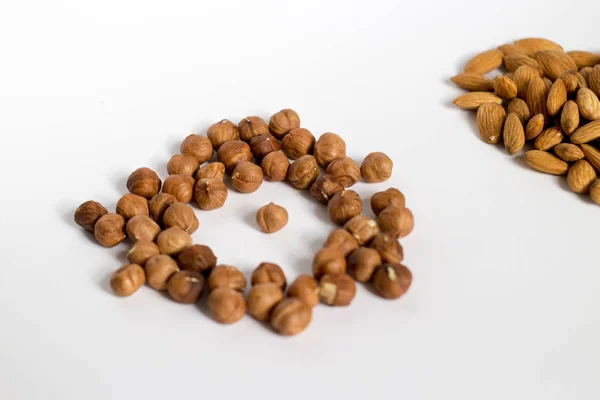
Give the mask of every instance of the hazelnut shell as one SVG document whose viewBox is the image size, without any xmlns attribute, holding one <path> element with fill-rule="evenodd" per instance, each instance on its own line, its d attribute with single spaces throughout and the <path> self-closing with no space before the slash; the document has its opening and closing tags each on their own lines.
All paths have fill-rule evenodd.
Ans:
<svg viewBox="0 0 600 400">
<path fill-rule="evenodd" d="M 265 233 L 273 233 L 279 231 L 288 224 L 288 213 L 286 209 L 271 202 L 259 209 L 256 215 L 256 221 L 261 230 Z"/>
<path fill-rule="evenodd" d="M 77 208 L 74 215 L 74 219 L 77 224 L 87 231 L 93 233 L 96 222 L 104 215 L 108 213 L 107 209 L 99 203 L 94 201 L 86 201 Z"/>
<path fill-rule="evenodd" d="M 131 173 L 127 180 L 127 187 L 130 193 L 143 197 L 149 200 L 159 192 L 161 188 L 161 181 L 156 172 L 149 168 L 144 167 L 138 169 Z"/>
<path fill-rule="evenodd" d="M 288 172 L 290 163 L 286 155 L 281 151 L 275 151 L 266 155 L 263 159 L 261 163 L 261 167 L 263 170 L 265 178 L 269 180 L 269 181 L 278 182 L 284 181 L 287 177 Z"/>
</svg>

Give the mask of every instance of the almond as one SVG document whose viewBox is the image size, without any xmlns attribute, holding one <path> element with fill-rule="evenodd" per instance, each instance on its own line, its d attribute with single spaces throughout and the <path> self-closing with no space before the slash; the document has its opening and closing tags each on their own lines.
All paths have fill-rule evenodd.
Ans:
<svg viewBox="0 0 600 400">
<path fill-rule="evenodd" d="M 600 54 L 597 54 L 586 51 L 570 51 L 566 53 L 573 59 L 573 60 L 579 69 L 586 67 L 592 67 L 597 64 L 600 64 Z"/>
<path fill-rule="evenodd" d="M 579 73 L 575 71 L 569 70 L 571 71 L 567 71 L 560 76 L 560 79 L 562 79 L 565 85 L 566 89 L 568 93 L 572 93 L 576 92 L 580 88 L 587 87 L 587 82 L 583 76 Z"/>
<path fill-rule="evenodd" d="M 593 91 L 596 95 L 596 96 L 600 96 L 600 65 L 597 65 L 593 67 L 593 68 L 589 73 L 587 79 L 587 81 L 589 89 Z"/>
<path fill-rule="evenodd" d="M 590 73 L 594 70 L 593 69 L 592 67 L 583 67 L 579 72 L 588 83 Z M 588 85 L 589 87 L 589 84 Z"/>
<path fill-rule="evenodd" d="M 532 117 L 528 122 L 526 126 L 525 132 L 526 136 L 526 140 L 531 140 L 535 139 L 539 135 L 540 135 L 543 129 L 544 125 L 544 116 L 541 114 L 537 114 Z"/>
<path fill-rule="evenodd" d="M 577 144 L 587 143 L 600 137 L 600 120 L 596 120 L 585 125 L 579 128 L 572 134 L 570 138 L 572 143 Z"/>
<path fill-rule="evenodd" d="M 509 102 L 508 107 L 508 113 L 514 113 L 518 116 L 522 123 L 522 124 L 526 124 L 530 117 L 530 112 L 529 108 L 524 100 L 518 98 L 514 98 Z"/>
<path fill-rule="evenodd" d="M 552 85 L 548 93 L 547 102 L 547 107 L 548 113 L 552 116 L 556 115 L 561 109 L 564 104 L 567 100 L 567 92 L 565 84 L 561 79 L 557 79 Z"/>
<path fill-rule="evenodd" d="M 580 114 L 586 119 L 592 121 L 600 119 L 600 102 L 596 94 L 592 90 L 585 88 L 581 88 L 577 93 L 577 104 L 579 108 Z"/>
<path fill-rule="evenodd" d="M 517 96 L 517 87 L 514 81 L 508 77 L 503 75 L 499 75 L 494 79 L 493 84 L 494 90 L 497 95 L 505 99 L 510 100 Z"/>
<path fill-rule="evenodd" d="M 577 105 L 574 101 L 570 100 L 564 104 L 563 109 L 561 115 L 561 126 L 564 132 L 568 135 L 572 134 L 578 127 L 580 122 L 579 109 Z"/>
<path fill-rule="evenodd" d="M 534 143 L 534 147 L 539 150 L 549 150 L 562 142 L 564 138 L 564 135 L 560 127 L 550 127 L 537 136 Z"/>
<path fill-rule="evenodd" d="M 545 76 L 546 76 L 552 79 L 556 79 L 565 72 L 571 70 L 577 70 L 577 67 L 574 61 L 565 53 L 561 51 L 539 51 L 534 53 L 533 57 L 540 65 Z"/>
<path fill-rule="evenodd" d="M 529 54 L 526 50 L 515 44 L 505 44 L 498 47 L 498 49 L 505 55 L 503 56 L 523 55 L 527 56 Z"/>
<path fill-rule="evenodd" d="M 483 75 L 475 73 L 469 73 L 465 72 L 457 75 L 451 78 L 451 81 L 461 88 L 470 91 L 491 91 L 494 89 L 492 80 Z"/>
<path fill-rule="evenodd" d="M 479 108 L 482 104 L 487 103 L 492 103 L 501 104 L 503 99 L 492 93 L 486 92 L 471 92 L 462 95 L 456 98 L 453 103 L 460 108 L 468 110 L 475 110 Z"/>
<path fill-rule="evenodd" d="M 518 115 L 514 113 L 509 113 L 504 124 L 503 137 L 505 147 L 511 155 L 517 153 L 522 150 L 525 143 L 525 135 L 523 125 Z"/>
<path fill-rule="evenodd" d="M 525 161 L 529 166 L 538 171 L 555 175 L 564 175 L 567 171 L 569 167 L 567 163 L 563 161 L 551 154 L 545 151 L 536 150 L 532 150 L 525 153 Z"/>
<path fill-rule="evenodd" d="M 553 50 L 558 51 L 563 51 L 562 47 L 556 43 L 550 40 L 542 38 L 526 38 L 518 40 L 514 42 L 528 54 L 533 54 L 539 51 Z"/>
<path fill-rule="evenodd" d="M 547 99 L 547 95 L 548 91 L 546 85 L 542 79 L 536 77 L 531 80 L 528 85 L 526 95 L 526 101 L 530 110 L 533 115 L 540 114 L 544 115 L 545 118 L 547 114 L 547 107 L 546 109 Z"/>
<path fill-rule="evenodd" d="M 483 74 L 487 73 L 493 70 L 498 68 L 502 65 L 503 59 L 503 53 L 499 50 L 493 49 L 481 53 L 475 56 L 465 64 L 464 72 L 469 72 Z"/>
<path fill-rule="evenodd" d="M 573 191 L 581 194 L 589 192 L 590 186 L 595 182 L 597 177 L 594 169 L 587 160 L 579 160 L 572 165 L 568 170 L 567 179 L 568 184 Z"/>
<path fill-rule="evenodd" d="M 505 119 L 506 119 L 506 113 L 503 107 L 496 103 L 485 103 L 478 109 L 477 116 L 477 123 L 481 138 L 487 143 L 494 144 L 500 140 Z"/>
<path fill-rule="evenodd" d="M 595 181 L 590 187 L 590 196 L 592 199 L 596 204 L 600 204 L 600 180 Z"/>
<path fill-rule="evenodd" d="M 585 156 L 585 157 L 590 163 L 593 166 L 600 172 L 600 150 L 588 144 L 581 144 L 581 148 Z"/>
<path fill-rule="evenodd" d="M 554 147 L 554 151 L 556 155 L 564 161 L 571 162 L 583 159 L 585 155 L 579 146 L 569 143 L 561 143 Z"/>
<path fill-rule="evenodd" d="M 516 69 L 512 78 L 516 85 L 518 90 L 518 97 L 523 99 L 526 97 L 526 93 L 529 82 L 533 79 L 537 77 L 542 78 L 541 70 L 524 65 Z"/>
<path fill-rule="evenodd" d="M 541 71 L 541 67 L 538 62 L 534 59 L 528 56 L 522 55 L 513 55 L 504 57 L 504 65 L 506 69 L 510 72 L 515 72 L 519 67 L 524 66 L 528 66 L 532 68 L 537 69 Z"/>
</svg>

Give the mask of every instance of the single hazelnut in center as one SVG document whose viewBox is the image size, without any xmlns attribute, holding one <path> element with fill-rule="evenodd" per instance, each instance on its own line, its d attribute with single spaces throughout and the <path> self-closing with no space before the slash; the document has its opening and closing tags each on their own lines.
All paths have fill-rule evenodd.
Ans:
<svg viewBox="0 0 600 400">
<path fill-rule="evenodd" d="M 280 147 L 279 141 L 273 136 L 270 134 L 266 134 L 258 136 L 252 138 L 249 143 L 253 154 L 256 159 L 262 159 L 268 154 L 274 151 L 279 151 Z"/>
<path fill-rule="evenodd" d="M 147 260 L 156 255 L 160 255 L 160 251 L 155 243 L 151 241 L 137 241 L 131 248 L 127 254 L 127 258 L 130 263 L 137 264 L 143 267 L 147 261 Z"/>
<path fill-rule="evenodd" d="M 164 254 L 160 254 L 152 257 L 147 260 L 144 267 L 149 285 L 156 290 L 163 291 L 167 289 L 167 284 L 171 276 L 179 270 L 177 263 L 169 256 Z"/>
<path fill-rule="evenodd" d="M 226 287 L 220 287 L 210 292 L 208 299 L 208 306 L 211 316 L 218 322 L 224 324 L 229 324 L 234 323 L 242 319 L 245 314 L 247 309 L 245 300 L 243 296 L 239 291 Z"/>
<path fill-rule="evenodd" d="M 134 294 L 145 282 L 145 273 L 141 266 L 134 264 L 129 264 L 124 266 L 123 266 L 113 273 L 110 280 L 110 285 L 113 292 L 118 296 L 124 297 Z"/>
<path fill-rule="evenodd" d="M 163 193 L 167 193 L 172 195 L 180 202 L 184 203 L 188 203 L 192 200 L 195 181 L 193 177 L 188 175 L 176 174 L 178 175 L 169 175 L 165 181 L 163 185 Z"/>
<path fill-rule="evenodd" d="M 196 180 L 215 178 L 220 180 L 224 180 L 225 171 L 225 167 L 223 163 L 219 162 L 212 162 L 201 167 L 198 171 L 196 175 Z"/>
<path fill-rule="evenodd" d="M 345 229 L 350 232 L 360 245 L 364 245 L 369 243 L 379 232 L 378 224 L 372 219 L 366 216 L 362 215 L 357 215 L 348 221 L 344 226 Z"/>
<path fill-rule="evenodd" d="M 226 186 L 222 180 L 215 178 L 209 179 L 200 179 L 196 184 L 194 192 L 194 196 L 200 208 L 204 210 L 213 210 L 223 206 L 228 196 L 228 191 Z"/>
<path fill-rule="evenodd" d="M 382 264 L 382 261 L 378 251 L 372 248 L 364 247 L 360 247 L 352 252 L 348 258 L 348 269 L 351 275 L 359 282 L 366 282 L 370 281 L 376 268 Z"/>
<path fill-rule="evenodd" d="M 297 113 L 290 109 L 284 109 L 271 116 L 269 123 L 269 127 L 270 131 L 275 137 L 279 139 L 283 139 L 285 135 L 293 129 L 300 127 L 300 119 Z"/>
<path fill-rule="evenodd" d="M 191 134 L 184 139 L 180 147 L 181 154 L 192 156 L 196 159 L 199 164 L 209 161 L 213 155 L 213 146 L 210 140 L 206 137 L 201 135 Z"/>
<path fill-rule="evenodd" d="M 167 170 L 170 175 L 176 174 L 194 176 L 199 167 L 199 163 L 197 159 L 193 156 L 184 154 L 179 154 L 172 156 L 167 165 Z"/>
<path fill-rule="evenodd" d="M 273 151 L 264 157 L 261 163 L 261 168 L 263 169 L 264 175 L 269 181 L 278 182 L 284 181 L 287 176 L 290 163 L 286 155 L 281 151 Z"/>
<path fill-rule="evenodd" d="M 146 198 L 129 193 L 127 193 L 120 198 L 116 206 L 117 213 L 127 220 L 137 215 L 143 215 L 148 216 L 149 214 L 148 200 Z"/>
<path fill-rule="evenodd" d="M 373 277 L 373 284 L 375 288 L 384 298 L 395 299 L 400 297 L 407 292 L 412 282 L 412 273 L 408 268 L 400 264 L 388 264 L 378 267 Z"/>
<path fill-rule="evenodd" d="M 414 217 L 409 208 L 391 205 L 391 206 L 385 208 L 378 216 L 378 223 L 382 232 L 391 236 L 398 237 L 404 237 L 411 233 L 414 227 Z"/>
<path fill-rule="evenodd" d="M 313 198 L 318 201 L 324 204 L 328 204 L 329 200 L 336 194 L 344 190 L 344 187 L 338 180 L 335 176 L 328 174 L 324 174 L 319 176 L 316 181 L 312 185 L 310 191 Z"/>
<path fill-rule="evenodd" d="M 361 174 L 360 169 L 354 160 L 348 157 L 344 157 L 335 159 L 329 163 L 326 170 L 327 174 L 329 174 L 337 178 L 338 182 L 345 187 L 350 187 L 357 183 L 360 179 Z"/>
<path fill-rule="evenodd" d="M 179 202 L 175 202 L 166 209 L 163 216 L 163 223 L 166 228 L 177 227 L 191 234 L 197 230 L 199 226 L 199 222 L 193 209 L 187 204 Z"/>
<path fill-rule="evenodd" d="M 94 227 L 94 234 L 97 241 L 102 245 L 106 247 L 111 247 L 115 246 L 121 242 L 126 238 L 125 231 L 125 219 L 120 214 L 108 213 L 98 219 Z"/>
<path fill-rule="evenodd" d="M 239 131 L 237 126 L 230 121 L 226 119 L 224 119 L 212 125 L 208 128 L 207 134 L 208 138 L 212 144 L 213 148 L 218 150 L 222 144 L 230 140 L 239 140 Z"/>
<path fill-rule="evenodd" d="M 371 197 L 370 204 L 373 211 L 375 215 L 379 215 L 379 213 L 389 206 L 394 205 L 400 207 L 405 207 L 405 197 L 402 192 L 395 188 L 388 188 L 387 190 L 380 192 L 376 193 Z"/>
<path fill-rule="evenodd" d="M 231 183 L 234 188 L 241 193 L 251 193 L 256 191 L 262 185 L 263 177 L 263 172 L 261 168 L 249 161 L 241 161 L 235 168 L 232 175 Z"/>
<path fill-rule="evenodd" d="M 286 278 L 284 273 L 280 266 L 276 264 L 267 262 L 262 262 L 253 272 L 251 278 L 251 284 L 254 285 L 262 283 L 274 283 L 283 290 L 285 289 L 286 285 Z"/>
<path fill-rule="evenodd" d="M 217 259 L 212 250 L 208 246 L 197 244 L 184 249 L 178 256 L 177 260 L 181 269 L 193 271 L 202 273 L 206 275 L 216 266 Z"/>
<path fill-rule="evenodd" d="M 84 229 L 89 232 L 93 233 L 96 222 L 104 215 L 108 213 L 107 209 L 99 203 L 94 201 L 87 201 L 80 205 L 75 212 L 74 217 L 75 222 Z"/>
<path fill-rule="evenodd" d="M 127 178 L 127 187 L 130 193 L 143 197 L 149 200 L 159 192 L 161 188 L 161 181 L 156 172 L 149 168 L 144 167 L 136 170 Z"/>
<path fill-rule="evenodd" d="M 361 214 L 362 210 L 362 201 L 358 193 L 352 190 L 345 190 L 336 194 L 328 203 L 328 214 L 331 221 L 337 224 L 342 225 L 354 217 Z"/>
<path fill-rule="evenodd" d="M 367 155 L 360 167 L 360 174 L 365 182 L 372 183 L 382 182 L 385 181 L 391 177 L 393 166 L 393 162 L 385 153 L 379 152 L 375 152 Z"/>
<path fill-rule="evenodd" d="M 178 200 L 173 195 L 166 193 L 159 193 L 152 198 L 149 203 L 149 211 L 151 216 L 155 222 L 162 225 L 164 213 L 169 206 Z"/>
<path fill-rule="evenodd" d="M 293 298 L 297 298 L 303 301 L 312 308 L 318 304 L 319 300 L 319 293 L 318 282 L 312 277 L 308 275 L 299 275 L 296 279 L 289 287 L 287 293 L 288 297 Z"/>
<path fill-rule="evenodd" d="M 334 133 L 323 133 L 315 143 L 313 153 L 319 166 L 323 167 L 327 167 L 330 162 L 338 158 L 346 157 L 346 143 L 341 137 Z"/>
<path fill-rule="evenodd" d="M 256 221 L 261 230 L 266 233 L 273 233 L 278 231 L 287 225 L 288 219 L 288 213 L 286 209 L 271 202 L 259 209 L 256 215 Z"/>
<path fill-rule="evenodd" d="M 224 164 L 227 174 L 231 174 L 238 164 L 243 161 L 252 161 L 253 156 L 249 145 L 245 142 L 238 140 L 231 140 L 222 144 L 222 145 L 217 152 L 217 157 L 218 161 Z"/>
<path fill-rule="evenodd" d="M 235 267 L 227 265 L 218 265 L 213 268 L 207 281 L 209 290 L 213 291 L 214 290 L 221 287 L 225 287 L 239 291 L 242 291 L 246 287 L 247 283 L 246 279 L 240 270 Z"/>
<path fill-rule="evenodd" d="M 316 279 L 320 279 L 324 274 L 342 274 L 346 272 L 347 264 L 345 257 L 337 248 L 330 247 L 324 248 L 317 252 L 314 257 L 312 266 L 313 274 Z"/>
<path fill-rule="evenodd" d="M 149 217 L 144 215 L 138 215 L 133 217 L 127 222 L 126 227 L 127 236 L 128 236 L 130 240 L 134 242 L 139 241 L 154 241 L 158 235 L 161 231 L 160 226 Z"/>
<path fill-rule="evenodd" d="M 288 179 L 293 186 L 298 189 L 308 189 L 319 176 L 319 167 L 315 159 L 312 155 L 305 155 L 294 161 L 290 166 L 288 172 Z"/>
<path fill-rule="evenodd" d="M 201 274 L 193 271 L 178 271 L 171 276 L 167 285 L 167 290 L 170 296 L 177 302 L 185 304 L 191 304 L 196 303 L 204 291 L 205 280 Z"/>
<path fill-rule="evenodd" d="M 253 138 L 260 135 L 269 134 L 269 128 L 266 122 L 262 118 L 255 116 L 250 116 L 243 119 L 238 123 L 238 127 L 241 141 L 249 142 Z"/>
<path fill-rule="evenodd" d="M 349 276 L 345 274 L 325 274 L 320 281 L 320 291 L 319 289 L 320 299 L 326 304 L 332 306 L 349 306 L 356 294 L 356 285 L 353 279 Z"/>
<path fill-rule="evenodd" d="M 383 262 L 392 263 L 400 263 L 403 259 L 403 248 L 395 237 L 385 234 L 381 233 L 375 237 L 371 243 L 370 247 L 378 251 L 380 255 Z"/>
<path fill-rule="evenodd" d="M 161 232 L 158 236 L 157 240 L 157 244 L 162 254 L 175 255 L 179 253 L 184 249 L 192 245 L 192 238 L 190 234 L 181 229 L 177 227 L 171 227 Z"/>
<path fill-rule="evenodd" d="M 271 313 L 271 325 L 279 334 L 287 336 L 295 335 L 303 331 L 310 324 L 312 317 L 312 308 L 301 299 L 292 297 L 284 300 L 277 304 Z"/>
<path fill-rule="evenodd" d="M 270 319 L 271 313 L 275 306 L 285 298 L 280 287 L 274 283 L 262 283 L 253 286 L 248 295 L 247 304 L 249 313 L 255 318 L 260 321 L 267 321 Z"/>
<path fill-rule="evenodd" d="M 282 140 L 281 146 L 284 153 L 290 158 L 295 160 L 305 155 L 312 154 L 315 142 L 315 138 L 309 130 L 302 128 L 295 128 L 290 131 Z"/>
</svg>

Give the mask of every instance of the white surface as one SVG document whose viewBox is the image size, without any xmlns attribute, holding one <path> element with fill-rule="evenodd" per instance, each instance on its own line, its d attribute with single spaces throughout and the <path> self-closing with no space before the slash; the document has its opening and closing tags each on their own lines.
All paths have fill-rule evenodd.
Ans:
<svg viewBox="0 0 600 400">
<path fill-rule="evenodd" d="M 566 190 L 563 180 L 533 172 L 499 148 L 485 145 L 477 137 L 472 118 L 448 104 L 460 92 L 446 82 L 471 54 L 523 36 L 551 37 L 569 49 L 600 49 L 591 28 L 597 25 L 599 2 L 583 1 L 575 7 L 558 1 L 448 2 L 339 2 L 193 1 L 150 2 L 118 1 L 10 2 L 0 7 L 1 52 L 0 75 L 0 167 L 3 172 L 0 272 L 0 399 L 86 399 L 245 398 L 284 399 L 393 398 L 416 399 L 597 399 L 600 395 L 600 270 L 597 257 L 599 209 Z M 237 121 L 247 115 L 268 116 L 286 106 L 299 111 L 303 126 L 317 134 L 332 130 L 346 138 L 349 155 L 360 161 L 368 152 L 384 150 L 395 160 L 394 179 L 384 184 L 355 186 L 366 201 L 375 192 L 396 185 L 405 193 L 416 218 L 415 232 L 402 243 L 415 279 L 409 294 L 397 302 L 384 301 L 361 288 L 351 308 L 316 307 L 311 328 L 293 339 L 279 338 L 248 317 L 234 326 L 218 326 L 193 306 L 178 305 L 146 287 L 127 300 L 108 293 L 108 277 L 122 262 L 126 246 L 104 250 L 71 221 L 77 204 L 94 198 L 113 210 L 129 172 L 140 166 L 156 167 L 164 178 L 166 161 L 189 132 L 204 132 L 209 124 L 225 117 Z M 266 183 L 253 195 L 231 194 L 226 207 L 213 213 L 197 212 L 202 225 L 193 238 L 212 247 L 222 262 L 239 266 L 247 274 L 263 259 L 281 263 L 290 278 L 310 271 L 310 258 L 332 227 L 324 217 L 324 209 L 285 185 Z M 291 222 L 283 232 L 270 236 L 259 233 L 253 223 L 254 210 L 272 200 L 288 208 Z"/>
</svg>

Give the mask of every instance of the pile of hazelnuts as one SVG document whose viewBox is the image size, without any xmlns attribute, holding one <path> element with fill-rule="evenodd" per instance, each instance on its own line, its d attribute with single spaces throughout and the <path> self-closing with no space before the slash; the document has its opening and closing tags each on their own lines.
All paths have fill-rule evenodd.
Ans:
<svg viewBox="0 0 600 400">
<path fill-rule="evenodd" d="M 95 236 L 96 240 L 105 247 L 114 247 L 128 238 L 133 245 L 126 256 L 130 263 L 119 268 L 110 279 L 111 288 L 117 296 L 130 296 L 146 283 L 153 289 L 167 292 L 174 301 L 187 304 L 198 303 L 208 287 L 208 308 L 212 317 L 220 323 L 228 324 L 239 321 L 247 312 L 259 321 L 269 321 L 274 330 L 283 335 L 293 335 L 305 330 L 312 318 L 312 308 L 321 302 L 331 306 L 348 306 L 356 294 L 355 282 L 370 282 L 382 297 L 392 299 L 401 297 L 410 287 L 413 275 L 403 264 L 403 250 L 398 239 L 409 234 L 414 226 L 413 214 L 405 205 L 405 197 L 398 189 L 391 188 L 373 195 L 370 202 L 377 221 L 362 214 L 362 200 L 356 191 L 348 189 L 361 179 L 366 182 L 383 182 L 391 176 L 393 163 L 383 152 L 369 153 L 360 166 L 346 155 L 346 143 L 336 133 L 323 133 L 317 141 L 310 131 L 300 127 L 299 114 L 288 108 L 273 114 L 268 124 L 260 117 L 250 116 L 235 124 L 226 119 L 210 126 L 206 136 L 191 134 L 182 141 L 180 154 L 174 155 L 167 164 L 168 176 L 163 183 L 157 173 L 148 168 L 138 168 L 127 179 L 128 193 L 119 198 L 115 213 L 110 213 L 99 202 L 87 201 L 77 208 L 74 218 L 76 223 Z M 209 246 L 193 243 L 191 234 L 199 228 L 199 222 L 190 204 L 193 200 L 202 210 L 213 210 L 224 206 L 228 196 L 228 184 L 239 193 L 251 193 L 257 190 L 265 178 L 270 181 L 287 181 L 298 190 L 309 190 L 315 200 L 326 205 L 330 220 L 343 227 L 333 231 L 313 259 L 312 275 L 299 275 L 288 288 L 284 271 L 276 264 L 263 262 L 252 273 L 250 290 L 246 299 L 243 292 L 247 285 L 245 277 L 237 267 L 217 263 L 217 258 Z M 256 215 L 257 226 L 265 233 L 277 232 L 288 223 L 288 211 L 280 206 L 271 202 L 259 209 Z M 216 162 L 212 157 L 216 149 Z"/>
</svg>

